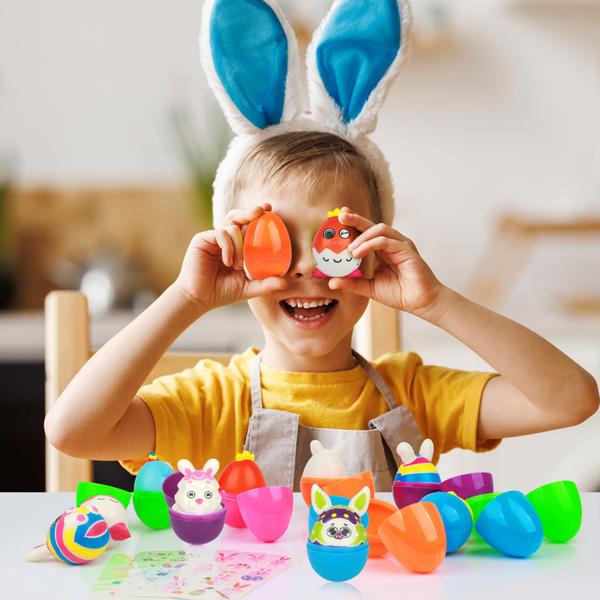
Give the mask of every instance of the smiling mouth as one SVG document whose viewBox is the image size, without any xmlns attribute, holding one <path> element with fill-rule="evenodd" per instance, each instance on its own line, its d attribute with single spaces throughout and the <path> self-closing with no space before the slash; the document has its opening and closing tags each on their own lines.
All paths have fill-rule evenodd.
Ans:
<svg viewBox="0 0 600 600">
<path fill-rule="evenodd" d="M 297 320 L 302 321 L 313 321 L 321 319 L 337 305 L 338 301 L 334 299 L 326 298 L 288 298 L 279 302 L 280 306 L 290 315 Z"/>
</svg>

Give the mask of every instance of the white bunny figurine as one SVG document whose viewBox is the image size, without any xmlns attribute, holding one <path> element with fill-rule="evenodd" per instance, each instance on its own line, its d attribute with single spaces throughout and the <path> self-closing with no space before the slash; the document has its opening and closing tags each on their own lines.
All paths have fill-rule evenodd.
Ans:
<svg viewBox="0 0 600 600">
<path fill-rule="evenodd" d="M 320 441 L 316 440 L 312 440 L 310 446 L 312 455 L 305 466 L 302 477 L 339 478 L 344 478 L 348 476 L 342 457 L 345 449 L 345 443 L 342 439 L 331 449 L 324 448 Z"/>
<path fill-rule="evenodd" d="M 215 477 L 219 467 L 218 459 L 210 458 L 201 469 L 195 469 L 190 460 L 182 459 L 178 461 L 177 466 L 183 476 L 178 485 L 178 490 L 174 497 L 175 498 L 174 511 L 191 514 L 208 514 L 218 511 L 221 506 L 221 496 L 219 492 L 219 484 Z"/>
</svg>

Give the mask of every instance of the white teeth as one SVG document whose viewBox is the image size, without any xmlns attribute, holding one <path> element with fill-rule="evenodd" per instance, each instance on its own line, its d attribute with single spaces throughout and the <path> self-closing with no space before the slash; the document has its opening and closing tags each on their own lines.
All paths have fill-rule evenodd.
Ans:
<svg viewBox="0 0 600 600">
<path fill-rule="evenodd" d="M 334 301 L 331 299 L 323 299 L 308 301 L 304 301 L 300 299 L 288 299 L 284 300 L 287 305 L 293 308 L 297 307 L 302 308 L 312 308 L 324 306 L 327 306 Z"/>
<path fill-rule="evenodd" d="M 301 315 L 298 315 L 294 314 L 293 317 L 298 320 L 305 321 L 310 321 L 319 319 L 323 317 L 326 313 L 319 313 L 321 314 L 315 316 L 309 317 L 305 317 Z"/>
</svg>

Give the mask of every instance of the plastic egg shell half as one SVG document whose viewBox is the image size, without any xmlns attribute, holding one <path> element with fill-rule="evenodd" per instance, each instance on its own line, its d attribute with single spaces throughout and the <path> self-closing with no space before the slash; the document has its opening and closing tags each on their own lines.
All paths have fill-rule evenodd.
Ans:
<svg viewBox="0 0 600 600">
<path fill-rule="evenodd" d="M 162 485 L 166 478 L 174 472 L 174 469 L 166 462 L 158 460 L 150 460 L 141 467 L 135 479 L 134 486 L 134 491 L 155 492 L 162 492 Z"/>
<path fill-rule="evenodd" d="M 211 513 L 198 515 L 179 512 L 173 509 L 175 502 L 174 496 L 177 493 L 179 481 L 183 478 L 183 474 L 178 471 L 169 476 L 164 482 L 163 487 L 164 500 L 169 507 L 168 512 L 169 519 L 174 532 L 179 538 L 188 543 L 193 544 L 205 544 L 217 538 L 224 526 L 227 512 L 225 507 L 222 503 L 219 510 Z"/>
<path fill-rule="evenodd" d="M 482 511 L 476 523 L 476 530 L 489 545 L 508 556 L 520 558 L 530 556 L 538 550 L 542 542 L 543 536 L 543 529 L 541 521 L 531 502 L 520 491 L 511 491 L 500 494 L 491 500 Z"/>
<path fill-rule="evenodd" d="M 466 542 L 470 536 L 473 525 L 472 513 L 465 501 L 460 498 L 455 494 L 446 492 L 434 492 L 423 497 L 422 502 L 431 502 L 437 507 L 443 522 L 446 534 L 447 545 L 446 550 L 447 554 L 454 552 Z"/>
<path fill-rule="evenodd" d="M 402 564 L 411 571 L 421 573 L 429 573 L 440 565 L 446 554 L 446 537 L 444 525 L 438 509 L 432 502 L 418 502 L 407 506 L 395 512 L 382 523 L 378 530 L 379 536 L 392 555 Z"/>
<path fill-rule="evenodd" d="M 534 507 L 539 516 L 542 523 L 545 537 L 555 543 L 565 543 L 574 537 L 580 529 L 582 518 L 582 507 L 580 494 L 575 482 L 568 480 L 563 480 L 549 483 L 541 486 L 528 493 L 527 497 Z"/>
<path fill-rule="evenodd" d="M 244 242 L 243 253 L 245 270 L 252 279 L 264 279 L 271 276 L 284 276 L 289 269 L 292 257 L 291 242 L 287 229 L 283 221 L 277 214 L 267 211 L 259 217 L 250 222 L 244 236 Z"/>
<path fill-rule="evenodd" d="M 309 540 L 307 543 L 307 552 L 310 564 L 318 575 L 330 581 L 337 582 L 346 581 L 355 577 L 361 572 L 367 562 L 369 551 L 369 543 L 363 543 L 353 547 L 334 546 L 326 546 L 314 543 Z"/>
</svg>

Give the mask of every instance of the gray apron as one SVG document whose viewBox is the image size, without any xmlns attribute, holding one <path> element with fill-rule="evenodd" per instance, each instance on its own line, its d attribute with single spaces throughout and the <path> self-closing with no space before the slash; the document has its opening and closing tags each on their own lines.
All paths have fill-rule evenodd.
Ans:
<svg viewBox="0 0 600 600">
<path fill-rule="evenodd" d="M 315 439 L 320 441 L 325 448 L 332 448 L 340 439 L 345 441 L 344 463 L 349 476 L 365 471 L 372 471 L 376 491 L 390 491 L 399 463 L 399 458 L 396 453 L 397 444 L 405 440 L 418 449 L 422 440 L 416 421 L 408 409 L 402 405 L 398 406 L 391 392 L 382 377 L 366 359 L 353 350 L 353 355 L 369 376 L 387 403 L 390 410 L 369 421 L 367 430 L 345 430 L 324 428 L 306 427 L 299 424 L 299 415 L 292 412 L 263 408 L 260 375 L 261 352 L 254 358 L 251 365 L 251 414 L 244 449 L 254 454 L 257 462 L 264 474 L 268 485 L 288 486 L 297 492 L 304 467 L 311 456 L 310 442 Z"/>
</svg>

